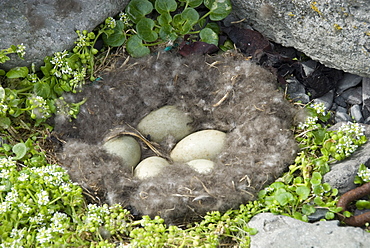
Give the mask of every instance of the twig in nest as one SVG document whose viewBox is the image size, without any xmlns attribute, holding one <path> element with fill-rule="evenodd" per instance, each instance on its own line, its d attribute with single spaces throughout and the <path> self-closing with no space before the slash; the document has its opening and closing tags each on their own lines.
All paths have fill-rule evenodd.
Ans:
<svg viewBox="0 0 370 248">
<path fill-rule="evenodd" d="M 212 195 L 208 189 L 204 184 L 198 177 L 193 177 L 196 179 L 200 182 L 207 193 L 211 196 L 215 198 L 217 198 L 213 195 Z"/>
<path fill-rule="evenodd" d="M 114 135 L 109 136 L 104 139 L 104 142 L 106 142 L 115 138 L 121 135 L 128 135 L 136 137 L 143 141 L 156 155 L 161 157 L 168 158 L 160 152 L 157 148 L 155 148 L 153 144 L 143 136 L 140 132 L 135 129 L 137 132 L 138 133 L 126 131 L 122 131 L 112 134 Z M 132 128 L 131 125 L 130 127 Z"/>
<path fill-rule="evenodd" d="M 212 105 L 213 107 L 217 107 L 223 103 L 228 97 L 230 93 L 233 89 L 234 84 L 235 86 L 236 80 L 240 75 L 236 75 L 231 78 L 231 80 L 232 82 L 230 86 L 232 86 L 228 88 L 226 93 L 217 103 Z"/>
<path fill-rule="evenodd" d="M 266 111 L 265 110 L 265 108 L 264 110 L 262 106 L 262 108 L 258 108 L 255 104 L 253 104 L 254 108 L 262 112 Z"/>
<path fill-rule="evenodd" d="M 246 178 L 248 183 L 247 187 L 250 187 L 251 183 L 251 180 L 247 174 L 244 176 L 244 177 L 239 180 L 239 182 L 241 182 L 245 180 Z"/>
</svg>

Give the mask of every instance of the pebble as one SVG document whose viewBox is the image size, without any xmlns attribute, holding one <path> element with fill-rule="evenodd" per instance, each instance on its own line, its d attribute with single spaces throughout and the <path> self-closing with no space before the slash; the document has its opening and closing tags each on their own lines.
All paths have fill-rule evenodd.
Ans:
<svg viewBox="0 0 370 248">
<path fill-rule="evenodd" d="M 338 106 L 335 113 L 335 123 L 342 122 L 346 122 L 351 120 L 351 118 L 347 113 L 347 109 L 342 107 Z"/>
<path fill-rule="evenodd" d="M 350 108 L 350 113 L 352 117 L 355 121 L 355 122 L 359 123 L 363 123 L 364 121 L 363 115 L 362 114 L 360 105 L 356 105 L 358 104 L 354 105 Z"/>
<path fill-rule="evenodd" d="M 337 93 L 340 94 L 346 90 L 353 87 L 357 86 L 362 80 L 362 76 L 361 78 L 360 76 L 348 73 L 345 73 L 342 79 L 340 80 L 339 81 L 337 87 Z"/>
<path fill-rule="evenodd" d="M 307 104 L 310 100 L 309 96 L 306 93 L 304 86 L 296 79 L 288 79 L 287 82 L 287 93 L 290 99 L 297 102 L 297 101 L 301 101 L 303 104 Z"/>
<path fill-rule="evenodd" d="M 354 87 L 356 88 L 351 88 L 345 91 L 341 94 L 344 99 L 345 99 L 346 103 L 350 104 L 351 105 L 358 104 L 362 104 L 362 87 Z"/>
</svg>

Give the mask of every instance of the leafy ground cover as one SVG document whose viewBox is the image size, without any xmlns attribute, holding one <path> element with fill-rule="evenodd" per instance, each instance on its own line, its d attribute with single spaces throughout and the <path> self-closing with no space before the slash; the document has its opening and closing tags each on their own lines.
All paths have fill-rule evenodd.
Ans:
<svg viewBox="0 0 370 248">
<path fill-rule="evenodd" d="M 78 39 L 72 51 L 62 51 L 44 59 L 45 63 L 40 72 L 25 67 L 15 68 L 7 72 L 0 70 L 0 125 L 1 129 L 0 144 L 0 247 L 128 247 L 180 247 L 223 247 L 230 246 L 249 247 L 249 237 L 258 231 L 248 227 L 248 221 L 255 215 L 262 212 L 270 212 L 294 217 L 303 221 L 308 221 L 308 216 L 319 209 L 326 209 L 325 219 L 333 219 L 341 209 L 336 207 L 338 191 L 322 181 L 322 176 L 330 170 L 330 164 L 349 156 L 367 140 L 360 125 L 351 122 L 336 131 L 327 131 L 330 114 L 325 112 L 323 105 L 314 104 L 306 106 L 308 117 L 305 122 L 293 127 L 300 150 L 294 162 L 283 176 L 260 192 L 257 200 L 241 205 L 239 209 L 230 210 L 225 213 L 215 212 L 208 213 L 201 222 L 178 226 L 167 226 L 159 216 L 153 219 L 145 216 L 140 220 L 134 220 L 129 211 L 118 205 L 114 206 L 87 204 L 81 187 L 70 180 L 67 172 L 57 165 L 49 145 L 50 132 L 54 128 L 46 122 L 57 110 L 77 119 L 80 105 L 84 103 L 68 104 L 62 97 L 63 92 L 75 92 L 87 82 L 96 80 L 96 72 L 112 51 L 111 47 L 125 47 L 132 56 L 143 56 L 150 52 L 149 47 L 161 45 L 172 48 L 178 38 L 190 34 L 192 40 L 219 45 L 218 36 L 220 32 L 214 22 L 225 18 L 231 10 L 230 1 L 190 0 L 177 1 L 171 0 L 139 1 L 132 0 L 125 11 L 116 18 L 109 18 L 93 32 L 78 31 Z M 22 57 L 26 51 L 22 44 L 0 51 L 0 63 L 9 59 L 8 54 L 15 53 Z M 369 170 L 362 165 L 356 182 L 361 183 L 369 181 Z M 93 47 L 100 36 L 108 46 L 100 51 Z M 366 207 L 369 202 L 359 201 L 358 206 Z M 204 10 L 200 16 L 198 7 Z"/>
</svg>

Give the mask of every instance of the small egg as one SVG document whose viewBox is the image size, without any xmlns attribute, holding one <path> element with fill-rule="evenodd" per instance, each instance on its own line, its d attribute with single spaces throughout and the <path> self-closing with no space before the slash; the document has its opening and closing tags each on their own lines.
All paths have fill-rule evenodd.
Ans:
<svg viewBox="0 0 370 248">
<path fill-rule="evenodd" d="M 187 135 L 191 133 L 192 127 L 190 124 L 193 120 L 187 115 L 178 109 L 174 106 L 167 105 L 161 108 L 150 113 L 141 120 L 136 128 L 145 136 L 150 135 L 151 139 L 156 142 L 161 142 L 166 136 L 171 135 L 178 141 Z"/>
<path fill-rule="evenodd" d="M 203 130 L 191 134 L 187 136 L 183 139 L 175 146 L 170 155 L 171 159 L 175 162 L 186 162 L 197 159 L 214 159 L 222 150 L 224 146 L 226 138 L 226 133 L 216 130 Z"/>
<path fill-rule="evenodd" d="M 119 156 L 128 167 L 135 168 L 135 166 L 139 163 L 141 156 L 141 149 L 139 144 L 133 137 L 127 136 L 121 136 L 110 140 L 105 143 L 104 143 L 103 147 L 111 154 L 113 154 Z"/>
<path fill-rule="evenodd" d="M 162 172 L 165 167 L 169 166 L 169 162 L 163 158 L 155 156 L 153 156 L 145 159 L 140 162 L 137 166 L 134 171 L 134 176 L 142 180 L 145 179 L 156 176 L 157 175 Z"/>
<path fill-rule="evenodd" d="M 190 167 L 199 173 L 203 174 L 207 174 L 209 173 L 213 170 L 214 166 L 215 165 L 213 161 L 206 159 L 197 159 L 187 162 L 187 163 Z"/>
</svg>

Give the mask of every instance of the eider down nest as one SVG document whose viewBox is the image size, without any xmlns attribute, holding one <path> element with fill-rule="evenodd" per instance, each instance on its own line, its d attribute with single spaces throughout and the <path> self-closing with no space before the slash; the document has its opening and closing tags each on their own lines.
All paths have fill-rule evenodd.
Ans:
<svg viewBox="0 0 370 248">
<path fill-rule="evenodd" d="M 57 153 L 60 164 L 68 170 L 72 180 L 80 184 L 92 198 L 97 199 L 102 203 L 114 204 L 119 203 L 131 210 L 134 215 L 162 216 L 167 223 L 176 224 L 197 220 L 209 211 L 226 211 L 256 198 L 258 191 L 281 175 L 294 158 L 297 147 L 291 130 L 295 109 L 277 89 L 275 77 L 271 73 L 259 66 L 254 64 L 238 53 L 229 53 L 213 56 L 192 56 L 184 58 L 170 53 L 161 53 L 154 56 L 128 60 L 124 58 L 104 73 L 103 80 L 84 86 L 81 93 L 64 96 L 68 101 L 76 102 L 86 98 L 86 103 L 82 105 L 77 119 L 70 122 L 66 116 L 60 115 L 55 118 L 55 133 L 65 141 Z M 143 117 L 165 105 L 174 105 L 192 117 L 194 131 L 216 129 L 227 133 L 226 145 L 222 153 L 214 160 L 215 166 L 214 170 L 206 175 L 198 173 L 182 163 L 172 163 L 164 173 L 150 179 L 140 180 L 135 178 L 131 169 L 124 166 L 119 158 L 106 152 L 102 146 L 104 137 L 114 129 L 136 132 L 134 128 Z M 160 144 L 154 144 L 166 157 L 174 146 L 173 139 L 169 137 Z M 142 140 L 138 140 L 142 146 L 142 158 L 155 155 Z"/>
</svg>

